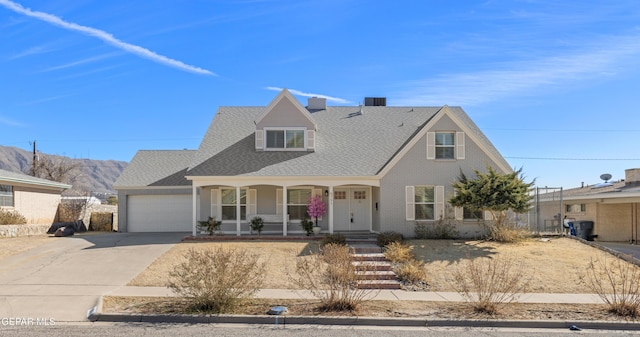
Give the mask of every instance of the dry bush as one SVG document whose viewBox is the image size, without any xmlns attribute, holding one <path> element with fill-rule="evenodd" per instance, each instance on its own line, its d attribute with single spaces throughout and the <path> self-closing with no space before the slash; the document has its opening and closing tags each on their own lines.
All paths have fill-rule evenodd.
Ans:
<svg viewBox="0 0 640 337">
<path fill-rule="evenodd" d="M 451 285 L 455 290 L 472 303 L 476 311 L 491 314 L 497 313 L 500 305 L 513 302 L 518 298 L 518 295 L 526 290 L 530 278 L 526 271 L 526 267 L 524 262 L 509 256 L 498 256 L 494 258 L 480 258 L 474 259 L 462 264 L 458 263 L 453 269 L 452 274 Z"/>
<path fill-rule="evenodd" d="M 399 242 L 392 242 L 385 247 L 384 255 L 386 259 L 394 263 L 401 263 L 416 259 L 412 251 L 413 247 L 403 243 Z"/>
<path fill-rule="evenodd" d="M 360 269 L 352 263 L 352 258 L 349 247 L 334 243 L 330 243 L 322 247 L 321 251 L 306 258 L 298 259 L 295 272 L 290 278 L 291 282 L 298 288 L 310 291 L 313 296 L 319 299 L 322 304 L 320 309 L 324 311 L 354 311 L 371 294 L 372 290 L 357 288 L 358 279 L 356 273 Z"/>
<path fill-rule="evenodd" d="M 226 250 L 220 248 L 215 250 L 207 249 L 202 250 L 190 249 L 185 256 L 185 261 L 176 266 L 170 274 L 169 287 L 178 294 L 190 300 L 195 310 L 210 311 L 217 313 L 230 312 L 245 299 L 252 296 L 260 289 L 264 279 L 266 264 L 259 261 L 259 256 L 243 250 L 230 249 Z"/>
<path fill-rule="evenodd" d="M 320 245 L 323 246 L 331 244 L 336 244 L 346 246 L 346 238 L 343 234 L 339 233 L 332 233 L 334 234 L 325 235 L 321 240 Z"/>
<path fill-rule="evenodd" d="M 393 242 L 401 242 L 405 239 L 401 233 L 393 231 L 386 231 L 381 233 L 377 234 L 376 238 L 377 244 L 380 247 L 384 247 L 388 245 Z"/>
<path fill-rule="evenodd" d="M 620 316 L 635 318 L 640 315 L 640 268 L 619 258 L 613 258 L 609 260 L 603 256 L 595 261 L 592 257 L 587 267 L 587 286 L 600 297 L 607 304 L 609 311 Z"/>
<path fill-rule="evenodd" d="M 2 209 L 0 207 L 0 225 L 11 225 L 26 224 L 27 222 L 26 218 L 21 214 L 15 210 L 13 211 Z"/>
<path fill-rule="evenodd" d="M 427 283 L 427 275 L 424 261 L 412 259 L 412 260 L 405 261 L 400 264 L 393 269 L 399 279 L 403 282 L 411 284 Z"/>
<path fill-rule="evenodd" d="M 525 227 L 520 227 L 514 224 L 504 224 L 506 225 L 499 226 L 495 225 L 490 227 L 489 233 L 490 239 L 497 242 L 508 243 L 512 243 L 519 242 L 531 237 L 531 233 L 529 229 Z"/>
</svg>

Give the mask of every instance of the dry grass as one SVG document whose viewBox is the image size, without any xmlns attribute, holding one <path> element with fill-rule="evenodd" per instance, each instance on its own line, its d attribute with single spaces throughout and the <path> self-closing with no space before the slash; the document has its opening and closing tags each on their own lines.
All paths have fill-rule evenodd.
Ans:
<svg viewBox="0 0 640 337">
<path fill-rule="evenodd" d="M 568 238 L 556 238 L 545 242 L 535 239 L 530 239 L 514 244 L 508 244 L 486 241 L 422 240 L 412 240 L 404 242 L 414 247 L 413 252 L 417 259 L 424 261 L 431 291 L 456 291 L 451 287 L 448 277 L 451 267 L 457 262 L 480 257 L 489 257 L 501 255 L 510 255 L 517 259 L 525 259 L 529 268 L 530 279 L 528 291 L 536 293 L 588 293 L 583 277 L 591 257 L 599 256 L 602 252 L 597 249 Z M 153 263 L 150 267 L 131 281 L 129 285 L 142 286 L 165 286 L 170 271 L 180 262 L 183 255 L 192 247 L 213 248 L 217 247 L 246 249 L 260 254 L 267 263 L 267 269 L 264 288 L 292 289 L 287 279 L 287 271 L 292 272 L 296 264 L 296 256 L 307 256 L 310 249 L 317 250 L 317 242 L 252 242 L 229 242 L 181 243 L 176 245 Z"/>
<path fill-rule="evenodd" d="M 3 247 L 0 250 L 0 259 L 4 258 L 24 252 L 30 250 L 48 242 L 52 240 L 48 235 L 44 234 L 42 235 L 37 235 L 25 237 L 5 238 L 0 238 L 0 247 Z"/>
<path fill-rule="evenodd" d="M 501 311 L 493 316 L 476 312 L 470 303 L 404 301 L 365 301 L 356 311 L 336 312 L 324 312 L 319 310 L 320 302 L 316 300 L 285 300 L 263 299 L 249 299 L 232 314 L 265 315 L 269 309 L 274 306 L 282 305 L 288 307 L 288 316 L 345 316 L 390 317 L 417 317 L 427 319 L 488 319 L 539 320 L 558 320 L 575 321 L 579 320 L 620 321 L 620 317 L 614 314 L 608 313 L 606 305 L 548 304 L 536 304 L 514 303 L 505 304 Z M 190 309 L 188 302 L 177 298 L 121 297 L 105 297 L 103 304 L 103 313 L 174 314 L 197 313 Z"/>
<path fill-rule="evenodd" d="M 490 241 L 419 240 L 407 241 L 414 247 L 413 251 L 417 258 L 425 261 L 430 283 L 430 291 L 454 291 L 448 279 L 451 267 L 457 262 L 483 257 L 490 257 L 502 255 L 507 255 L 527 261 L 528 273 L 531 277 L 529 281 L 528 291 L 535 293 L 583 293 L 588 292 L 582 277 L 586 269 L 590 257 L 598 255 L 602 251 L 568 238 L 554 238 L 545 242 L 538 239 L 528 239 L 518 243 L 501 243 Z"/>
<path fill-rule="evenodd" d="M 265 262 L 267 267 L 263 287 L 267 289 L 271 288 L 286 289 L 292 287 L 288 281 L 287 271 L 292 272 L 295 268 L 297 256 L 307 256 L 311 250 L 318 251 L 318 243 L 314 241 L 306 242 L 284 242 L 252 241 L 250 242 L 204 242 L 190 243 L 184 242 L 176 245 L 156 260 L 144 271 L 129 282 L 129 286 L 167 286 L 169 273 L 183 260 L 183 256 L 191 249 L 241 249 L 253 254 L 259 254 L 261 262 Z"/>
</svg>

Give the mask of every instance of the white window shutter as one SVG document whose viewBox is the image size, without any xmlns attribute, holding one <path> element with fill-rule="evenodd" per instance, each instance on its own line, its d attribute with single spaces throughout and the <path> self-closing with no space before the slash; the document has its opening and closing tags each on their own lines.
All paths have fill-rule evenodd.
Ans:
<svg viewBox="0 0 640 337">
<path fill-rule="evenodd" d="M 407 186 L 405 187 L 406 197 L 406 219 L 407 221 L 411 221 L 415 220 L 415 187 L 413 186 Z"/>
<path fill-rule="evenodd" d="M 457 220 L 463 220 L 464 215 L 464 211 L 463 207 L 454 207 L 454 212 L 456 221 Z"/>
<path fill-rule="evenodd" d="M 456 141 L 455 139 L 456 145 L 456 159 L 461 160 L 465 159 L 465 133 L 463 132 L 456 132 Z"/>
<path fill-rule="evenodd" d="M 427 160 L 431 160 L 435 159 L 435 132 L 427 132 L 426 139 L 427 137 Z"/>
<path fill-rule="evenodd" d="M 491 212 L 489 211 L 484 211 L 484 220 L 493 220 L 493 217 Z"/>
<path fill-rule="evenodd" d="M 249 214 L 253 216 L 258 213 L 257 212 L 257 190 L 255 189 L 249 189 L 248 192 L 248 198 L 247 203 L 248 201 L 247 210 L 247 214 Z"/>
<path fill-rule="evenodd" d="M 313 130 L 308 130 L 306 131 L 307 135 L 307 149 L 310 150 L 315 150 L 315 131 Z"/>
<path fill-rule="evenodd" d="M 258 150 L 263 150 L 264 146 L 264 131 L 262 130 L 256 130 L 255 133 L 255 149 Z"/>
<path fill-rule="evenodd" d="M 435 186 L 435 218 L 434 220 L 444 219 L 444 186 Z"/>
<path fill-rule="evenodd" d="M 211 192 L 211 217 L 220 220 L 218 209 L 219 203 L 219 190 L 217 189 L 212 189 Z"/>
<path fill-rule="evenodd" d="M 276 214 L 282 214 L 283 205 L 283 189 L 277 189 L 276 192 Z"/>
</svg>

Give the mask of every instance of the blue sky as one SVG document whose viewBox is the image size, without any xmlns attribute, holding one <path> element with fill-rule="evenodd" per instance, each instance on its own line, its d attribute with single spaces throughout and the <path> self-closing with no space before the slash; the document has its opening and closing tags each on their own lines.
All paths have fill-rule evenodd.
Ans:
<svg viewBox="0 0 640 337">
<path fill-rule="evenodd" d="M 358 105 L 365 96 L 386 96 L 388 105 L 462 106 L 514 168 L 522 167 L 527 179 L 537 178 L 537 185 L 572 187 L 600 182 L 599 174 L 611 172 L 614 180 L 624 178 L 624 169 L 640 166 L 640 4 L 637 0 L 549 1 L 358 1 L 343 0 L 295 1 L 260 0 L 220 1 L 116 1 L 80 0 L 68 1 L 0 0 L 0 145 L 30 149 L 30 141 L 36 140 L 39 151 L 79 158 L 130 160 L 138 149 L 196 149 L 219 106 L 264 106 L 278 93 L 273 89 L 288 87 L 305 106 L 308 94 L 328 96 L 328 105 Z"/>
</svg>

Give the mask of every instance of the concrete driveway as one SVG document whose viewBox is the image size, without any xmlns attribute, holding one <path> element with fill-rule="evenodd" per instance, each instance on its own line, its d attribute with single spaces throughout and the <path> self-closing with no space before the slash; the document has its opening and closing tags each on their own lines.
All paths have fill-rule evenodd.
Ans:
<svg viewBox="0 0 640 337">
<path fill-rule="evenodd" d="M 51 237 L 51 241 L 31 250 L 0 260 L 0 317 L 40 318 L 53 319 L 57 322 L 70 321 L 85 321 L 89 309 L 95 306 L 99 297 L 119 288 L 126 284 L 188 233 L 87 233 L 70 237 L 58 238 Z"/>
<path fill-rule="evenodd" d="M 640 245 L 635 245 L 627 243 L 617 242 L 597 242 L 597 244 L 608 248 L 623 254 L 632 256 L 636 259 L 640 260 Z"/>
</svg>

